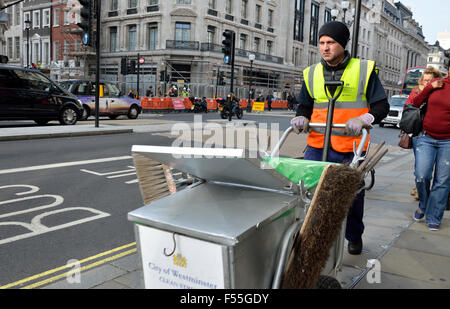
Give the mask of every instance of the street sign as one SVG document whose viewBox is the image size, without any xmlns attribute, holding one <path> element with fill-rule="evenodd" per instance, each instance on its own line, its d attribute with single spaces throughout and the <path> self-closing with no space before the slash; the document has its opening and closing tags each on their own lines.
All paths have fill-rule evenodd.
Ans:
<svg viewBox="0 0 450 309">
<path fill-rule="evenodd" d="M 89 41 L 89 35 L 88 33 L 84 33 L 83 38 L 83 43 L 84 45 L 88 45 Z"/>
<path fill-rule="evenodd" d="M 265 102 L 254 102 L 253 105 L 252 110 L 255 111 L 264 111 L 265 106 Z"/>
<path fill-rule="evenodd" d="M 140 64 L 142 64 L 146 61 L 145 60 L 144 58 L 140 58 L 139 61 Z"/>
</svg>

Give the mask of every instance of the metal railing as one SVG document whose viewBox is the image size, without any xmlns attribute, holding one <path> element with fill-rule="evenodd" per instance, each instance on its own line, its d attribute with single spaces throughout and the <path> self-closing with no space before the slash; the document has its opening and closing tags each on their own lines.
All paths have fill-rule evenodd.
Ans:
<svg viewBox="0 0 450 309">
<path fill-rule="evenodd" d="M 166 48 L 169 49 L 173 49 L 192 50 L 199 50 L 200 43 L 197 41 L 189 41 L 171 40 L 167 40 L 166 43 Z"/>
<path fill-rule="evenodd" d="M 281 57 L 269 55 L 237 48 L 236 47 L 235 52 L 236 56 L 241 57 L 248 58 L 250 54 L 254 54 L 256 56 L 256 60 L 282 64 L 284 63 L 284 59 Z M 222 46 L 217 44 L 209 43 L 201 43 L 201 47 L 200 49 L 202 52 L 207 51 L 221 53 L 222 51 Z"/>
</svg>

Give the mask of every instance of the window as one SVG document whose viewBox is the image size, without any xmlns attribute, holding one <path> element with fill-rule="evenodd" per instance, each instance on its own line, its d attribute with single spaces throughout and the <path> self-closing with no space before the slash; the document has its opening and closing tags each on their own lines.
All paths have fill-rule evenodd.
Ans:
<svg viewBox="0 0 450 309">
<path fill-rule="evenodd" d="M 46 78 L 42 75 L 38 73 L 34 72 L 30 72 L 18 70 L 13 71 L 22 81 L 26 89 L 34 89 L 38 90 L 47 91 L 53 87 L 52 83 Z"/>
<path fill-rule="evenodd" d="M 191 0 L 177 0 L 177 2 L 175 3 L 180 4 L 191 4 Z"/>
<path fill-rule="evenodd" d="M 110 52 L 116 52 L 117 44 L 117 27 L 110 27 Z"/>
<path fill-rule="evenodd" d="M 324 24 L 325 23 L 332 21 L 331 10 L 327 8 L 325 8 L 324 20 Z"/>
<path fill-rule="evenodd" d="M 176 23 L 175 36 L 175 40 L 178 41 L 190 41 L 190 33 L 191 27 L 190 23 Z"/>
<path fill-rule="evenodd" d="M 33 15 L 32 20 L 33 29 L 36 28 L 40 28 L 40 11 L 33 11 Z"/>
<path fill-rule="evenodd" d="M 117 11 L 118 9 L 118 0 L 111 0 L 110 3 L 110 11 Z"/>
<path fill-rule="evenodd" d="M 216 0 L 209 0 L 209 8 L 212 9 L 216 9 Z"/>
<path fill-rule="evenodd" d="M 137 26 L 135 25 L 130 25 L 128 28 L 128 51 L 134 51 L 136 50 L 137 38 Z"/>
<path fill-rule="evenodd" d="M 12 38 L 8 38 L 7 41 L 7 51 L 8 49 L 7 55 L 9 59 L 13 58 L 13 40 Z"/>
<path fill-rule="evenodd" d="M 31 24 L 29 24 L 25 21 L 31 21 L 31 17 L 30 12 L 24 12 L 24 20 L 23 27 L 24 31 L 27 27 L 31 27 Z"/>
<path fill-rule="evenodd" d="M 63 21 L 64 25 L 68 25 L 70 24 L 69 21 L 69 13 L 68 11 L 64 11 L 63 14 Z"/>
<path fill-rule="evenodd" d="M 271 41 L 267 41 L 267 47 L 266 54 L 271 55 L 272 55 L 273 51 L 273 42 Z"/>
<path fill-rule="evenodd" d="M 14 6 L 15 17 L 15 21 L 14 25 L 19 26 L 21 21 L 20 19 L 20 15 L 21 11 L 19 6 L 17 5 L 18 6 Z"/>
<path fill-rule="evenodd" d="M 54 26 L 59 26 L 60 13 L 60 9 L 59 8 L 55 8 L 54 10 L 53 23 Z"/>
<path fill-rule="evenodd" d="M 310 45 L 317 46 L 318 42 L 318 29 L 319 19 L 318 21 L 319 15 L 319 5 L 316 3 L 312 2 L 311 7 L 311 15 L 310 34 Z"/>
<path fill-rule="evenodd" d="M 304 21 L 305 5 L 304 0 L 295 0 L 295 5 L 294 32 L 294 40 L 301 41 L 303 41 L 303 35 Z"/>
<path fill-rule="evenodd" d="M 53 44 L 53 59 L 54 61 L 58 61 L 59 59 L 59 41 L 55 41 Z"/>
<path fill-rule="evenodd" d="M 227 14 L 232 14 L 232 0 L 226 0 L 226 7 L 225 9 Z"/>
<path fill-rule="evenodd" d="M 208 26 L 207 32 L 208 36 L 208 43 L 213 44 L 215 43 L 216 29 L 216 28 L 212 26 Z"/>
<path fill-rule="evenodd" d="M 15 57 L 16 59 L 20 58 L 20 37 L 15 37 Z"/>
<path fill-rule="evenodd" d="M 152 23 L 150 24 L 149 25 L 149 44 L 148 49 L 151 50 L 156 50 L 158 39 L 158 28 L 156 23 Z"/>
<path fill-rule="evenodd" d="M 127 7 L 132 8 L 136 8 L 137 6 L 137 0 L 129 0 L 129 6 Z"/>
<path fill-rule="evenodd" d="M 255 16 L 256 14 L 256 23 L 260 23 L 261 21 L 261 7 L 260 5 L 256 5 L 256 9 L 255 14 L 256 12 Z"/>
<path fill-rule="evenodd" d="M 42 59 L 42 63 L 44 64 L 48 64 L 49 62 L 49 51 L 50 53 L 49 44 L 51 43 L 47 42 L 44 42 Z"/>
<path fill-rule="evenodd" d="M 46 9 L 44 10 L 43 11 L 43 27 L 50 27 L 50 9 Z"/>
<path fill-rule="evenodd" d="M 273 27 L 273 15 L 274 11 L 270 9 L 268 11 L 268 27 Z"/>
<path fill-rule="evenodd" d="M 254 40 L 254 52 L 259 52 L 260 50 L 260 42 L 261 42 L 260 38 L 255 37 Z"/>
<path fill-rule="evenodd" d="M 243 34 L 241 34 L 240 37 L 240 49 L 245 50 L 247 45 L 247 35 Z"/>
<path fill-rule="evenodd" d="M 248 8 L 248 0 L 242 0 L 241 16 L 244 20 L 245 19 L 247 18 L 248 10 L 247 12 Z"/>
</svg>

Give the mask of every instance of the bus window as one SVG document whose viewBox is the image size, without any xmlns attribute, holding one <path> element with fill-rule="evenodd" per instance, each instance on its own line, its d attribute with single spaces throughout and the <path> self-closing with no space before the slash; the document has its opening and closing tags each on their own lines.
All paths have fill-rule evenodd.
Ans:
<svg viewBox="0 0 450 309">
<path fill-rule="evenodd" d="M 425 67 L 415 67 L 411 68 L 408 68 L 405 74 L 405 76 L 401 89 L 401 94 L 410 96 L 409 95 L 414 88 L 418 86 L 418 81 L 422 75 L 425 70 Z"/>
</svg>

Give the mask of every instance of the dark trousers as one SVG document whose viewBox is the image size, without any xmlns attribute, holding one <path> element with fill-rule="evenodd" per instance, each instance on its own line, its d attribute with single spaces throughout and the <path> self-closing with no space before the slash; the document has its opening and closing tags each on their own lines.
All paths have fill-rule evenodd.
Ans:
<svg viewBox="0 0 450 309">
<path fill-rule="evenodd" d="M 363 217 L 364 213 L 364 200 L 365 192 L 363 189 L 355 198 L 347 216 L 346 229 L 345 237 L 348 241 L 352 241 L 352 242 L 360 240 L 364 231 Z M 338 163 L 349 162 L 353 159 L 354 153 L 341 153 L 330 149 L 328 156 L 328 162 Z M 308 146 L 304 158 L 306 160 L 321 161 L 322 157 L 323 149 L 312 148 Z"/>
</svg>

